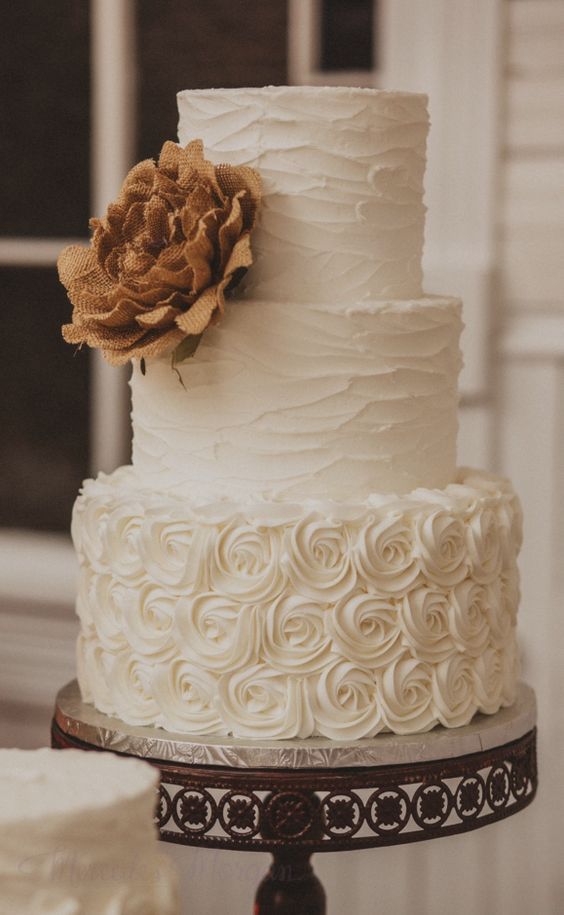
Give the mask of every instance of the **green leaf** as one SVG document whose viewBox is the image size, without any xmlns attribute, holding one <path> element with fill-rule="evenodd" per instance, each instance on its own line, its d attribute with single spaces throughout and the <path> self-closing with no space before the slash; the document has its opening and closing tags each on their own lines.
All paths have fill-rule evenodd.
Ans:
<svg viewBox="0 0 564 915">
<path fill-rule="evenodd" d="M 201 340 L 202 334 L 186 336 L 172 353 L 171 364 L 172 369 L 177 374 L 180 384 L 186 389 L 182 376 L 178 369 L 178 365 L 193 357 Z"/>
<path fill-rule="evenodd" d="M 172 364 L 173 368 L 190 358 L 194 355 L 201 340 L 202 334 L 186 336 L 172 353 Z"/>
</svg>

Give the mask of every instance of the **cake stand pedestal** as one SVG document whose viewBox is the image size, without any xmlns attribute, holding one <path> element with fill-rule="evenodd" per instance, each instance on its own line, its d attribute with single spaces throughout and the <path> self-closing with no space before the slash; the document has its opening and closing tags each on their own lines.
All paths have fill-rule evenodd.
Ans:
<svg viewBox="0 0 564 915">
<path fill-rule="evenodd" d="M 536 708 L 533 690 L 522 684 L 515 705 L 492 716 L 477 716 L 469 726 L 452 730 L 438 728 L 424 735 L 400 737 L 391 734 L 357 741 L 336 742 L 320 738 L 286 741 L 257 741 L 219 737 L 189 738 L 152 728 L 130 726 L 104 715 L 82 702 L 75 680 L 59 691 L 52 727 L 53 747 L 105 750 L 146 759 L 161 771 L 157 821 L 163 841 L 213 848 L 272 852 L 273 864 L 257 890 L 254 915 L 324 915 L 325 893 L 309 862 L 313 852 L 352 850 L 414 842 L 474 830 L 518 812 L 532 801 L 537 787 L 536 750 Z"/>
</svg>

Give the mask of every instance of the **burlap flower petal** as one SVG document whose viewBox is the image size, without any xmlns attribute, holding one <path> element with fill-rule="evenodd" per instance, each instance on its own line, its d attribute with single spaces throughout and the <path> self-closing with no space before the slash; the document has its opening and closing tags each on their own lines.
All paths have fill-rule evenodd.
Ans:
<svg viewBox="0 0 564 915">
<path fill-rule="evenodd" d="M 105 354 L 113 350 L 119 350 L 130 347 L 142 339 L 145 333 L 143 329 L 133 326 L 133 327 L 113 329 L 104 327 L 97 322 L 90 321 L 78 326 L 73 324 L 63 326 L 63 336 L 66 342 L 80 344 L 85 343 L 90 346 L 103 349 Z"/>
<path fill-rule="evenodd" d="M 152 311 L 148 311 L 143 305 L 131 299 L 121 299 L 112 309 L 104 314 L 101 314 L 83 319 L 83 324 L 89 321 L 101 327 L 114 328 L 132 327 L 134 323 L 138 323 L 138 316 L 152 313 Z"/>
<path fill-rule="evenodd" d="M 239 201 L 237 197 L 235 197 L 232 204 L 231 210 L 227 218 L 219 228 L 218 234 L 220 267 L 220 271 L 224 274 L 226 265 L 237 241 L 240 238 L 243 227 L 243 218 Z"/>
<path fill-rule="evenodd" d="M 130 287 L 119 285 L 113 289 L 110 298 L 113 308 L 121 300 L 130 298 L 139 303 L 147 308 L 157 307 L 165 301 L 171 294 L 171 290 L 166 285 L 158 285 L 155 281 L 149 285 L 136 284 L 135 287 Z"/>
<path fill-rule="evenodd" d="M 145 312 L 136 316 L 136 323 L 141 327 L 146 328 L 169 327 L 174 323 L 176 318 L 179 314 L 179 310 L 171 305 L 163 305 L 153 310 Z"/>
<path fill-rule="evenodd" d="M 110 364 L 118 366 L 125 364 L 133 358 L 154 358 L 172 352 L 181 342 L 185 336 L 182 331 L 175 327 L 163 333 L 161 329 L 147 332 L 134 344 L 124 349 L 112 351 L 104 350 L 104 356 Z"/>
<path fill-rule="evenodd" d="M 216 173 L 216 167 L 204 157 L 203 142 L 199 139 L 190 142 L 184 150 L 180 149 L 178 164 L 178 179 L 180 184 L 185 187 L 189 187 L 192 180 L 192 174 L 195 173 L 197 179 L 195 183 L 210 187 L 213 193 L 221 199 L 222 194 Z"/>
<path fill-rule="evenodd" d="M 184 246 L 184 255 L 187 262 L 191 265 L 193 272 L 193 288 L 195 292 L 200 292 L 211 283 L 212 277 L 214 246 L 209 236 L 212 222 L 215 217 L 211 214 L 207 214 L 201 220 L 196 236 Z"/>
<path fill-rule="evenodd" d="M 230 279 L 240 271 L 244 272 L 249 268 L 252 263 L 252 254 L 250 237 L 248 233 L 238 239 L 233 248 L 224 269 L 225 275 L 230 277 Z"/>
<path fill-rule="evenodd" d="M 217 287 L 210 287 L 204 291 L 188 311 L 178 316 L 175 320 L 177 327 L 182 330 L 185 336 L 190 335 L 196 335 L 202 333 L 210 323 L 214 314 L 218 308 L 222 308 L 222 304 Z"/>
<path fill-rule="evenodd" d="M 96 257 L 95 252 L 91 249 L 76 245 L 68 246 L 58 258 L 58 271 L 60 280 L 66 287 L 69 293 L 73 290 L 78 291 L 89 284 L 105 286 L 109 288 L 110 284 L 104 273 L 99 267 Z"/>
<path fill-rule="evenodd" d="M 220 164 L 216 170 L 219 184 L 224 194 L 228 197 L 238 196 L 241 202 L 246 228 L 252 228 L 261 199 L 262 192 L 259 174 L 251 168 L 246 166 L 235 167 L 228 164 Z"/>
</svg>

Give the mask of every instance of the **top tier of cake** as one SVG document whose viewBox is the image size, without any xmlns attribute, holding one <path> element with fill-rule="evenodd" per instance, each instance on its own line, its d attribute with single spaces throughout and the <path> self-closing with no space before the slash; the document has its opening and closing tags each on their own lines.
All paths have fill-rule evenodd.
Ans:
<svg viewBox="0 0 564 915">
<path fill-rule="evenodd" d="M 425 95 L 342 88 L 272 87 L 262 89 L 188 91 L 179 94 L 180 143 L 202 138 L 206 156 L 216 163 L 250 164 L 260 170 L 264 196 L 252 243 L 254 261 L 220 323 L 206 331 L 194 356 L 172 371 L 169 356 L 151 361 L 144 374 L 135 360 L 132 377 L 133 465 L 143 485 L 188 496 L 191 500 L 301 499 L 364 500 L 373 492 L 405 493 L 419 487 L 442 488 L 453 480 L 456 466 L 457 382 L 461 361 L 458 341 L 462 325 L 458 300 L 421 294 L 421 255 L 424 225 L 423 180 L 428 119 Z"/>
<path fill-rule="evenodd" d="M 377 299 L 407 299 L 421 296 L 424 221 L 423 186 L 428 118 L 425 95 L 368 89 L 304 87 L 271 87 L 246 89 L 185 91 L 178 94 L 180 144 L 203 137 L 207 157 L 215 163 L 247 164 L 260 170 L 264 194 L 259 223 L 253 235 L 254 265 L 243 287 L 245 295 L 268 300 L 308 303 L 330 302 L 352 304 Z"/>
</svg>

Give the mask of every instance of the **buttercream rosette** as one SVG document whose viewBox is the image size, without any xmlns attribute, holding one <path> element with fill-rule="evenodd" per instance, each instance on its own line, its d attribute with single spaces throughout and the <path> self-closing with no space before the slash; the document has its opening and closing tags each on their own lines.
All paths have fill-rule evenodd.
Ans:
<svg viewBox="0 0 564 915">
<path fill-rule="evenodd" d="M 414 656 L 429 662 L 439 662 L 455 652 L 455 646 L 449 626 L 449 605 L 447 593 L 440 588 L 422 585 L 411 590 L 403 596 L 399 618 L 405 641 L 410 647 Z"/>
<path fill-rule="evenodd" d="M 392 594 L 403 591 L 413 583 L 419 574 L 419 569 L 414 551 L 412 523 L 407 516 L 395 512 L 382 512 L 381 514 L 371 515 L 359 534 L 355 556 L 356 564 L 362 579 L 368 590 L 372 590 L 374 582 L 378 581 L 378 590 Z"/>
<path fill-rule="evenodd" d="M 399 623 L 400 614 L 397 603 L 393 599 L 376 595 L 362 591 L 357 591 L 339 601 L 325 613 L 325 624 L 334 644 L 334 650 L 342 654 L 353 663 L 375 669 L 386 665 L 403 653 L 402 632 Z"/>
<path fill-rule="evenodd" d="M 280 597 L 266 606 L 263 616 L 262 649 L 266 660 L 277 670 L 297 674 L 307 674 L 321 670 L 326 663 L 330 653 L 331 638 L 326 632 L 325 619 L 329 612 L 325 607 L 299 595 L 289 594 Z"/>
<path fill-rule="evenodd" d="M 323 671 L 320 677 L 312 678 L 309 683 L 311 702 L 315 718 L 316 732 L 331 739 L 355 739 L 374 736 L 384 727 L 375 679 L 371 672 L 348 661 L 336 658 Z"/>
<path fill-rule="evenodd" d="M 194 523 L 183 513 L 179 511 L 172 513 L 165 518 L 158 509 L 151 508 L 145 513 L 138 539 L 138 546 L 141 561 L 148 577 L 156 583 L 175 592 L 188 591 L 202 585 L 203 558 L 207 542 L 207 530 L 201 525 Z"/>
<path fill-rule="evenodd" d="M 482 653 L 486 646 L 490 637 L 488 601 L 488 591 L 486 587 L 469 578 L 457 585 L 449 592 L 448 609 L 449 629 L 454 641 L 457 650 L 465 653 L 472 657 L 477 657 Z"/>
<path fill-rule="evenodd" d="M 356 572 L 352 558 L 352 548 L 351 533 L 344 523 L 313 515 L 302 519 L 285 531 L 285 552 L 283 558 L 283 563 L 291 583 L 297 592 L 314 600 L 331 601 L 340 599 L 351 591 L 356 581 Z"/>
<path fill-rule="evenodd" d="M 214 698 L 217 692 L 218 677 L 208 671 L 181 658 L 177 658 L 170 663 L 158 665 L 155 669 L 152 680 L 154 696 L 160 710 L 159 721 L 164 728 L 182 733 L 203 735 L 221 733 L 222 721 L 215 707 Z"/>
<path fill-rule="evenodd" d="M 314 731 L 314 721 L 304 680 L 275 671 L 266 664 L 259 664 L 221 677 L 218 688 L 217 708 L 229 733 L 244 737 L 255 737 L 285 739 L 309 737 Z"/>
<path fill-rule="evenodd" d="M 404 656 L 390 664 L 379 678 L 379 696 L 383 719 L 387 728 L 398 735 L 426 732 L 436 725 L 437 718 L 433 705 L 433 695 L 432 691 L 433 681 L 431 665 L 411 657 Z"/>
<path fill-rule="evenodd" d="M 239 605 L 226 595 L 214 591 L 179 599 L 176 609 L 175 639 L 182 656 L 207 670 L 222 673 L 238 670 L 258 661 L 258 631 L 257 608 L 249 604 Z"/>
<path fill-rule="evenodd" d="M 218 529 L 209 545 L 209 575 L 212 588 L 221 593 L 229 594 L 247 603 L 275 597 L 283 590 L 286 582 L 286 576 L 280 561 L 281 545 L 280 531 L 276 527 L 250 524 L 239 518 Z"/>
</svg>

